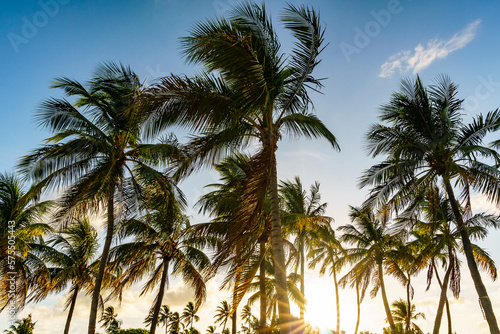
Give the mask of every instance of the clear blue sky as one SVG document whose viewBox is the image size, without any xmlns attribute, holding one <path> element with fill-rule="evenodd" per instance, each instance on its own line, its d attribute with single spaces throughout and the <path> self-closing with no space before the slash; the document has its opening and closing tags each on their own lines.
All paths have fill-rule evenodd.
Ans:
<svg viewBox="0 0 500 334">
<path fill-rule="evenodd" d="M 322 23 L 326 26 L 325 42 L 330 43 L 322 55 L 323 62 L 318 67 L 317 76 L 325 77 L 323 95 L 313 94 L 317 114 L 338 137 L 342 153 L 334 153 L 325 142 L 284 141 L 279 148 L 279 177 L 285 179 L 299 175 L 306 186 L 320 180 L 324 201 L 330 202 L 328 214 L 334 217 L 338 225 L 347 223 L 347 205 L 360 205 L 367 191 L 357 189 L 356 182 L 362 171 L 375 162 L 364 154 L 363 137 L 370 123 L 375 122 L 380 104 L 387 102 L 392 92 L 398 89 L 400 78 L 419 73 L 428 85 L 437 74 L 448 73 L 459 86 L 459 94 L 466 99 L 467 114 L 486 112 L 500 106 L 500 61 L 499 24 L 500 1 L 336 1 L 318 0 L 308 2 L 321 12 Z M 48 134 L 34 125 L 33 114 L 42 99 L 60 95 L 47 87 L 55 76 L 67 76 L 83 82 L 88 78 L 99 62 L 111 60 L 130 65 L 141 77 L 150 80 L 169 73 L 190 74 L 196 71 L 195 67 L 186 65 L 179 55 L 178 38 L 186 35 L 189 28 L 197 21 L 226 13 L 235 0 L 185 1 L 163 0 L 116 0 L 100 1 L 56 0 L 28 1 L 4 0 L 1 4 L 0 37 L 0 114 L 1 155 L 0 171 L 12 171 L 18 157 L 38 146 Z M 464 266 L 463 299 L 454 305 L 457 333 L 485 333 L 476 297 Z M 212 181 L 215 174 L 206 172 L 196 175 L 181 185 L 192 205 L 203 191 L 202 186 Z M 433 300 L 436 296 L 417 289 L 416 299 L 432 318 L 434 311 Z M 496 232 L 484 243 L 496 260 L 500 262 L 500 247 L 493 242 L 500 234 Z M 384 315 L 378 315 L 371 323 L 366 319 L 361 328 L 381 332 Z M 365 301 L 366 313 L 378 314 L 382 302 L 377 298 Z M 500 317 L 500 289 L 498 282 L 488 285 Z M 276 25 L 284 1 L 268 1 L 267 6 L 272 12 Z M 285 52 L 290 49 L 290 39 L 286 32 L 279 30 Z M 47 311 L 58 302 L 55 296 L 43 306 Z M 39 319 L 40 334 L 49 333 L 44 321 Z M 468 311 L 473 315 L 472 321 L 460 323 Z M 397 299 L 403 293 L 397 285 L 392 296 Z M 139 326 L 138 320 L 130 320 L 124 327 Z M 193 213 L 195 221 L 204 219 Z M 346 322 L 341 328 L 353 328 Z M 478 198 L 477 209 L 484 203 Z M 0 330 L 5 324 L 1 315 Z M 82 327 L 87 319 L 82 315 Z M 293 4 L 303 3 L 293 0 Z"/>
</svg>

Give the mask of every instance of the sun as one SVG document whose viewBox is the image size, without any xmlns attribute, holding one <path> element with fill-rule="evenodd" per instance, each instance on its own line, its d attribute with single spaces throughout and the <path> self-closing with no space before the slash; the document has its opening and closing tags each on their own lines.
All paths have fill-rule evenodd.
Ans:
<svg viewBox="0 0 500 334">
<path fill-rule="evenodd" d="M 336 309 L 336 305 L 333 282 L 322 280 L 315 280 L 312 282 L 306 282 L 306 296 L 307 300 L 306 313 L 306 320 L 312 325 L 320 328 L 321 333 L 326 333 L 326 329 L 335 329 L 337 320 Z M 345 291 L 341 291 L 340 302 L 340 310 L 341 314 L 340 324 L 341 330 L 348 332 L 353 330 L 356 319 L 356 312 L 349 312 L 349 310 L 355 310 L 356 308 L 355 302 L 349 298 L 345 298 Z"/>
</svg>

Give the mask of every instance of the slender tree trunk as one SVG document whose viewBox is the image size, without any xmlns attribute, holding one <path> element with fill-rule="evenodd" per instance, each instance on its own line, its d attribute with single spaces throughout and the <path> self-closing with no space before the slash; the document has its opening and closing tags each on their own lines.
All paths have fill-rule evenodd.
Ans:
<svg viewBox="0 0 500 334">
<path fill-rule="evenodd" d="M 300 307 L 300 324 L 302 328 L 305 328 L 305 282 L 304 278 L 305 274 L 305 268 L 304 243 L 302 239 L 299 242 L 300 264 L 300 291 L 302 295 L 302 298 L 304 298 L 304 302 L 299 305 Z"/>
<path fill-rule="evenodd" d="M 335 288 L 336 304 L 337 321 L 336 326 L 336 332 L 340 334 L 340 315 L 339 296 L 338 282 L 337 280 L 336 271 L 334 268 L 333 272 L 333 276 Z"/>
<path fill-rule="evenodd" d="M 356 281 L 356 292 L 357 310 L 357 316 L 355 328 L 354 334 L 357 334 L 359 326 L 360 320 L 360 306 L 361 302 L 360 297 L 359 285 Z"/>
<path fill-rule="evenodd" d="M 447 296 L 445 299 L 445 306 L 447 318 L 447 320 L 448 334 L 453 334 L 452 331 L 452 326 L 451 315 L 449 302 Z"/>
<path fill-rule="evenodd" d="M 99 268 L 95 283 L 92 299 L 90 313 L 88 329 L 88 334 L 95 334 L 97 315 L 98 306 L 100 297 L 100 293 L 103 279 L 108 259 L 111 244 L 114 232 L 114 187 L 111 187 L 107 205 L 107 228 L 105 241 L 99 265 Z"/>
<path fill-rule="evenodd" d="M 410 332 L 411 314 L 411 295 L 410 291 L 411 285 L 411 276 L 409 272 L 408 274 L 408 278 L 406 290 L 407 296 L 407 309 L 408 307 L 407 313 L 408 313 L 406 318 L 405 321 L 405 332 L 408 333 Z"/>
<path fill-rule="evenodd" d="M 156 329 L 158 322 L 158 318 L 162 303 L 166 284 L 167 279 L 168 275 L 169 261 L 166 257 L 163 260 L 163 267 L 160 285 L 153 312 L 151 325 L 149 333 L 151 334 L 155 334 Z"/>
<path fill-rule="evenodd" d="M 466 257 L 470 273 L 474 283 L 479 299 L 480 304 L 483 311 L 490 330 L 490 334 L 500 334 L 500 330 L 493 310 L 491 302 L 486 289 L 484 285 L 475 260 L 470 240 L 464 224 L 463 219 L 456 201 L 452 186 L 448 179 L 444 179 L 446 190 L 455 219 L 458 228 L 461 236 L 463 247 Z"/>
<path fill-rule="evenodd" d="M 446 294 L 445 296 L 445 303 L 447 319 L 448 329 L 448 334 L 453 334 L 452 331 L 452 325 L 450 307 L 449 302 Z M 438 283 L 441 289 L 443 288 L 442 282 L 440 278 L 436 267 L 434 263 L 433 265 L 434 269 Z"/>
<path fill-rule="evenodd" d="M 389 324 L 391 329 L 392 334 L 400 334 L 396 327 L 395 326 L 391 311 L 389 305 L 387 298 L 384 281 L 383 276 L 383 271 L 382 262 L 378 263 L 378 273 L 381 290 L 382 297 L 384 306 Z"/>
<path fill-rule="evenodd" d="M 285 264 L 286 263 L 284 254 L 279 202 L 278 191 L 276 158 L 273 148 L 272 154 L 270 170 L 271 173 L 270 178 L 270 199 L 272 208 L 271 217 L 271 237 L 273 256 L 275 268 L 275 277 L 277 296 L 279 317 L 280 329 L 280 334 L 290 334 L 291 332 L 292 319 L 287 291 L 287 280 Z"/>
<path fill-rule="evenodd" d="M 77 286 L 76 286 L 73 292 L 73 294 L 71 298 L 71 302 L 68 314 L 66 323 L 65 325 L 64 334 L 68 334 L 72 317 L 76 303 L 77 297 L 79 291 L 79 287 Z"/>
<path fill-rule="evenodd" d="M 236 334 L 237 332 L 237 311 L 235 310 L 232 316 L 232 334 Z"/>
<path fill-rule="evenodd" d="M 450 262 L 447 270 L 444 277 L 442 287 L 441 285 L 441 290 L 439 302 L 437 311 L 433 330 L 433 334 L 439 334 L 440 326 L 442 318 L 446 295 L 449 279 L 453 266 L 453 258 L 450 258 Z"/>
<path fill-rule="evenodd" d="M 259 274 L 260 310 L 260 314 L 259 333 L 262 334 L 266 333 L 267 329 L 266 323 L 267 313 L 267 303 L 265 279 L 265 248 L 266 242 L 261 240 L 259 246 L 261 261 L 259 270 Z"/>
</svg>

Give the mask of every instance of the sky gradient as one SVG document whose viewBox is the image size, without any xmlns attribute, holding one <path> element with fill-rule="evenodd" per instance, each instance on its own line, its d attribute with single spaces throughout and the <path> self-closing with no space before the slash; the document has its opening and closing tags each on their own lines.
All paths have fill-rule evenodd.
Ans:
<svg viewBox="0 0 500 334">
<path fill-rule="evenodd" d="M 329 203 L 327 214 L 335 219 L 335 227 L 348 223 L 348 205 L 360 206 L 368 191 L 357 187 L 357 183 L 362 171 L 377 162 L 365 154 L 364 136 L 370 124 L 376 122 L 379 106 L 389 101 L 391 93 L 398 90 L 400 79 L 419 74 L 428 86 L 438 74 L 447 73 L 459 86 L 459 96 L 463 98 L 466 117 L 498 108 L 500 104 L 499 20 L 500 1 L 339 1 L 318 0 L 306 2 L 293 0 L 292 4 L 310 4 L 320 11 L 321 21 L 326 28 L 325 42 L 329 44 L 321 55 L 322 61 L 314 74 L 325 79 L 322 94 L 311 93 L 317 114 L 337 137 L 342 152 L 334 152 L 325 141 L 292 141 L 286 138 L 278 145 L 278 178 L 291 179 L 298 174 L 306 188 L 316 180 L 321 183 L 322 200 Z M 195 22 L 227 13 L 236 0 L 184 0 L 115 0 L 101 1 L 55 0 L 27 1 L 5 0 L 1 3 L 0 37 L 1 83 L 0 95 L 1 171 L 13 171 L 18 158 L 40 145 L 49 134 L 36 126 L 33 116 L 42 99 L 61 96 L 59 91 L 49 89 L 50 82 L 59 75 L 85 82 L 102 61 L 114 61 L 130 65 L 140 78 L 148 82 L 170 73 L 191 75 L 199 69 L 184 62 L 180 55 L 179 38 L 186 35 Z M 461 299 L 450 301 L 455 330 L 460 334 L 488 332 L 463 258 Z M 306 276 L 306 292 L 311 320 L 326 309 L 331 315 L 328 323 L 333 329 L 335 319 L 333 283 L 329 277 L 320 278 L 312 270 Z M 44 303 L 27 307 L 19 316 L 33 313 L 37 334 L 45 334 L 62 331 L 66 315 L 62 308 L 64 295 L 50 296 Z M 121 308 L 115 301 L 120 319 L 124 320 L 123 328 L 139 327 L 153 300 L 152 294 L 137 300 L 139 287 L 127 293 Z M 425 277 L 419 277 L 415 283 L 415 301 L 418 310 L 427 314 L 429 319 L 418 322 L 426 333 L 431 330 L 438 298 L 435 281 L 430 291 L 425 292 Z M 373 301 L 367 297 L 363 303 L 360 329 L 380 333 L 385 325 L 381 299 L 378 295 Z M 218 180 L 214 171 L 202 171 L 180 184 L 191 207 L 206 190 L 203 186 Z M 197 327 L 203 332 L 210 325 L 218 302 L 229 297 L 229 291 L 218 292 L 219 282 L 210 282 L 208 300 L 199 313 L 202 319 Z M 351 290 L 341 291 L 341 328 L 350 333 L 354 329 L 355 297 Z M 180 312 L 190 298 L 190 292 L 174 280 L 163 300 L 175 310 Z M 280 27 L 279 17 L 285 1 L 269 1 L 265 4 L 271 12 L 285 52 L 292 48 L 290 35 Z M 85 332 L 88 319 L 88 301 L 82 295 L 76 308 L 71 333 Z M 481 242 L 496 261 L 500 263 L 499 231 L 492 231 L 488 239 Z M 500 318 L 500 283 L 485 278 L 489 294 Z M 404 288 L 392 281 L 388 289 L 390 301 L 404 296 Z M 495 208 L 476 195 L 473 206 L 476 211 Z M 193 223 L 207 220 L 190 209 Z M 0 331 L 7 327 L 4 313 L 0 315 Z"/>
</svg>

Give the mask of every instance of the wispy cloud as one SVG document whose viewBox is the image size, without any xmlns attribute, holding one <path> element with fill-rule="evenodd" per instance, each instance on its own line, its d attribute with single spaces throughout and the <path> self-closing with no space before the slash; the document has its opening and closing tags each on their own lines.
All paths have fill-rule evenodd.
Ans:
<svg viewBox="0 0 500 334">
<path fill-rule="evenodd" d="M 403 73 L 411 71 L 415 74 L 429 66 L 435 60 L 444 58 L 449 54 L 464 47 L 475 38 L 481 21 L 478 19 L 468 25 L 463 29 L 454 34 L 449 40 L 440 40 L 436 38 L 429 41 L 426 46 L 419 44 L 413 50 L 404 50 L 390 57 L 381 67 L 380 77 L 385 78 L 392 76 L 397 71 Z"/>
</svg>

